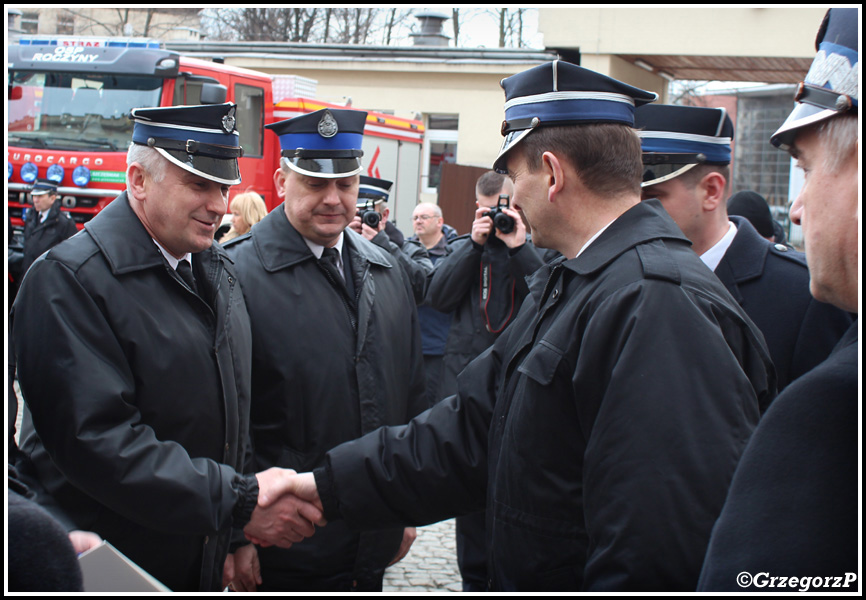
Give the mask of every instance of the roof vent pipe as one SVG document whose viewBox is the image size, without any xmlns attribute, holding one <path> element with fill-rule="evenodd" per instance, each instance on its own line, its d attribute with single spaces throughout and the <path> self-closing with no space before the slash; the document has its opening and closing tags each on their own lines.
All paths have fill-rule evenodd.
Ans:
<svg viewBox="0 0 866 600">
<path fill-rule="evenodd" d="M 413 46 L 432 46 L 447 47 L 450 41 L 450 37 L 441 32 L 444 21 L 451 18 L 444 14 L 431 11 L 421 11 L 413 15 L 419 20 L 420 26 L 420 32 L 414 32 L 409 35 L 413 40 Z"/>
</svg>

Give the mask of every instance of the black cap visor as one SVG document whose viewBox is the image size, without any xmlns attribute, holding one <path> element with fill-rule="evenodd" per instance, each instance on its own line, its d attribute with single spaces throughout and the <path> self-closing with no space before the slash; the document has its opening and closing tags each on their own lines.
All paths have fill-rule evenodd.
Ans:
<svg viewBox="0 0 866 600">
<path fill-rule="evenodd" d="M 183 169 L 206 179 L 227 185 L 238 185 L 241 181 L 237 158 L 222 159 L 198 154 L 188 154 L 183 151 L 166 149 L 157 147 L 156 150 L 172 163 Z"/>
</svg>

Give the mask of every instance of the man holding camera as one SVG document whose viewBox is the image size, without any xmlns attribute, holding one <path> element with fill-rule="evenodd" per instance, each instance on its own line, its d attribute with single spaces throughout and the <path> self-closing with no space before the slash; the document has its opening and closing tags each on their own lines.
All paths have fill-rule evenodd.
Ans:
<svg viewBox="0 0 866 600">
<path fill-rule="evenodd" d="M 325 109 L 267 126 L 281 138 L 282 158 L 273 180 L 284 203 L 259 222 L 249 235 L 234 240 L 225 248 L 235 262 L 250 315 L 253 347 L 251 429 L 256 464 L 291 465 L 300 472 L 319 465 L 328 449 L 385 425 L 403 424 L 424 409 L 425 384 L 417 315 L 408 277 L 388 253 L 347 227 L 356 219 L 365 112 Z M 264 548 L 259 550 L 262 591 L 381 591 L 385 566 L 403 556 L 414 538 L 414 529 L 393 528 L 360 534 L 339 523 L 322 528 L 311 542 L 288 549 Z M 241 573 L 235 585 L 247 592 L 255 588 L 249 574 L 251 561 L 235 567 Z"/>
<path fill-rule="evenodd" d="M 457 376 L 471 361 L 489 347 L 517 314 L 528 290 L 524 277 L 533 273 L 546 262 L 543 255 L 529 240 L 526 227 L 519 213 L 510 207 L 513 185 L 510 179 L 492 170 L 480 177 L 476 184 L 476 212 L 470 235 L 457 237 L 447 247 L 448 255 L 438 263 L 428 289 L 426 301 L 434 309 L 446 313 L 454 311 L 445 349 L 440 399 L 456 393 Z M 486 591 L 486 573 L 484 539 L 484 512 L 457 518 L 457 554 L 465 591 Z"/>
</svg>

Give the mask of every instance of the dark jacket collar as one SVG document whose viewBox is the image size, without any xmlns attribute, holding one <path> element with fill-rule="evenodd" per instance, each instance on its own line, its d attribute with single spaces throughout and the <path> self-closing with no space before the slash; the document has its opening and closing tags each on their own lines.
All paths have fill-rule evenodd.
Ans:
<svg viewBox="0 0 866 600">
<path fill-rule="evenodd" d="M 167 264 L 150 235 L 130 206 L 126 191 L 124 191 L 94 218 L 85 224 L 85 228 L 106 258 L 114 274 L 121 274 L 161 266 Z M 214 243 L 209 249 L 199 254 L 214 253 L 227 260 L 228 256 L 218 244 Z"/>
<path fill-rule="evenodd" d="M 728 216 L 737 228 L 737 233 L 716 270 L 716 274 L 726 283 L 742 282 L 761 277 L 764 270 L 766 258 L 772 243 L 761 236 L 747 219 L 737 216 Z"/>
<path fill-rule="evenodd" d="M 601 270 L 620 256 L 636 246 L 653 240 L 666 239 L 691 244 L 657 199 L 651 199 L 637 204 L 618 217 L 580 256 L 571 259 L 561 258 L 553 261 L 536 272 L 528 281 L 531 292 L 536 299 L 544 298 L 546 285 L 550 282 L 552 273 L 560 266 L 583 276 L 590 275 Z"/>
<path fill-rule="evenodd" d="M 285 213 L 284 203 L 270 212 L 251 232 L 251 237 L 260 260 L 265 269 L 270 272 L 289 267 L 306 260 L 315 260 L 314 256 L 301 235 L 290 223 Z M 344 241 L 359 257 L 367 262 L 390 268 L 391 264 L 383 252 L 347 227 L 344 231 Z"/>
<path fill-rule="evenodd" d="M 581 275 L 588 275 L 602 269 L 621 255 L 636 246 L 657 239 L 672 239 L 691 244 L 662 206 L 658 200 L 652 199 L 638 203 L 621 215 L 578 257 L 565 262 L 564 266 Z"/>
</svg>

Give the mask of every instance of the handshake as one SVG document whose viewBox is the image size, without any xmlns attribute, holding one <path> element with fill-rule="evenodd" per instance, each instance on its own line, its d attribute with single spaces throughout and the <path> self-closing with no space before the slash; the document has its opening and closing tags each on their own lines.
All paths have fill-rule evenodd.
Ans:
<svg viewBox="0 0 866 600">
<path fill-rule="evenodd" d="M 299 474 L 292 470 L 274 467 L 256 474 L 259 487 L 258 503 L 252 514 L 251 520 L 244 528 L 245 537 L 253 543 L 263 547 L 274 545 L 285 548 L 315 534 L 315 525 L 326 526 L 323 509 L 312 473 Z"/>
</svg>

